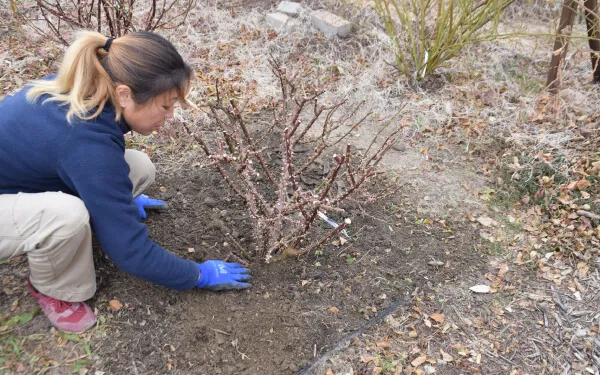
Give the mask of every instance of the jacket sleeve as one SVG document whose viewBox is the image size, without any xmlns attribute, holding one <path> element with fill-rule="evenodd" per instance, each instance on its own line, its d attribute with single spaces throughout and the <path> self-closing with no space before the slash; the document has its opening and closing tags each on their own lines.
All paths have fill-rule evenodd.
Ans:
<svg viewBox="0 0 600 375">
<path fill-rule="evenodd" d="M 73 126 L 60 151 L 58 163 L 59 174 L 62 180 L 81 198 L 90 214 L 91 227 L 102 248 L 115 265 L 123 271 L 153 283 L 177 290 L 187 290 L 194 286 L 198 278 L 198 270 L 194 262 L 180 258 L 170 253 L 151 240 L 146 226 L 141 222 L 137 208 L 132 199 L 132 183 L 129 178 L 129 166 L 125 160 L 122 135 L 107 133 L 100 131 L 90 124 L 82 123 Z"/>
</svg>

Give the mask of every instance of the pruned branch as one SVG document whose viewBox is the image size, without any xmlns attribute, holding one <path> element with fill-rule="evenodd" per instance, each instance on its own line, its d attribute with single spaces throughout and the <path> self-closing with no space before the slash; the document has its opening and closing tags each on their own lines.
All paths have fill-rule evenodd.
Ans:
<svg viewBox="0 0 600 375">
<path fill-rule="evenodd" d="M 364 102 L 353 104 L 343 99 L 326 106 L 319 103 L 326 90 L 321 86 L 312 86 L 306 82 L 321 82 L 308 77 L 314 72 L 302 65 L 292 73 L 271 58 L 271 69 L 280 87 L 279 96 L 271 107 L 272 123 L 261 129 L 251 126 L 244 111 L 251 97 L 241 101 L 232 98 L 238 95 L 215 83 L 215 97 L 202 105 L 209 121 L 202 131 L 208 131 L 206 138 L 194 133 L 186 123 L 185 129 L 200 143 L 202 149 L 227 183 L 246 202 L 254 227 L 255 255 L 268 261 L 279 254 L 302 254 L 313 250 L 346 228 L 347 224 L 342 224 L 324 234 L 315 229 L 319 211 L 328 212 L 344 212 L 340 205 L 347 199 L 359 199 L 363 202 L 369 202 L 392 191 L 393 183 L 371 193 L 367 191 L 368 185 L 385 172 L 376 166 L 395 143 L 399 129 L 389 132 L 372 154 L 352 155 L 352 145 L 348 142 L 339 155 L 333 154 L 332 149 L 370 119 L 371 113 L 363 110 Z M 294 152 L 296 145 L 314 144 L 313 153 Z M 348 181 L 347 189 L 340 188 L 339 181 Z M 259 164 L 266 180 L 254 168 Z M 316 186 L 306 181 L 319 181 Z"/>
</svg>

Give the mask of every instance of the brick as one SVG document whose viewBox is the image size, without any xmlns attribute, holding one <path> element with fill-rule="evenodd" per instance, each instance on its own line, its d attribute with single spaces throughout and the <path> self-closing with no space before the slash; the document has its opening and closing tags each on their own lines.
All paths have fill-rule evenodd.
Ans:
<svg viewBox="0 0 600 375">
<path fill-rule="evenodd" d="M 280 13 L 271 13 L 266 15 L 266 20 L 269 25 L 275 29 L 280 29 L 286 24 L 289 19 L 289 18 L 286 14 Z"/>
<path fill-rule="evenodd" d="M 315 26 L 327 36 L 333 36 L 346 37 L 350 34 L 351 30 L 351 23 L 348 21 L 340 17 L 325 10 L 317 10 L 310 13 L 311 20 Z"/>
<path fill-rule="evenodd" d="M 297 17 L 301 11 L 302 9 L 300 4 L 296 2 L 285 1 L 281 1 L 277 8 L 277 11 L 285 14 L 291 17 Z"/>
</svg>

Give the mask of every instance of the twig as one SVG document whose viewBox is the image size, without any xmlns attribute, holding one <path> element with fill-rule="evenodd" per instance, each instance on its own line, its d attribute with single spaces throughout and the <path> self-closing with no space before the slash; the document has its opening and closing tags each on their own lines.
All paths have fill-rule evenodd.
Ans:
<svg viewBox="0 0 600 375">
<path fill-rule="evenodd" d="M 499 354 L 495 354 L 485 349 L 484 348 L 483 353 L 484 353 L 491 357 L 495 358 L 499 358 L 516 367 L 521 367 L 509 359 Z"/>
<path fill-rule="evenodd" d="M 360 259 L 355 262 L 357 263 L 359 262 L 370 253 L 373 248 L 371 247 Z"/>
<path fill-rule="evenodd" d="M 564 313 L 568 314 L 568 310 L 561 300 L 558 294 L 559 293 L 553 292 L 553 299 L 554 301 L 560 308 Z"/>
<path fill-rule="evenodd" d="M 317 248 L 327 241 L 327 240 L 343 230 L 347 227 L 347 223 L 343 223 L 331 231 L 318 242 L 307 248 L 302 252 L 307 253 L 308 253 Z"/>
<path fill-rule="evenodd" d="M 227 233 L 226 235 L 228 239 L 234 243 L 234 244 L 243 255 L 248 259 L 250 259 L 250 255 L 249 254 L 236 240 L 231 234 Z"/>
<path fill-rule="evenodd" d="M 596 220 L 600 220 L 600 215 L 587 211 L 583 210 L 580 210 L 576 211 L 577 215 L 586 217 L 590 219 Z"/>
<path fill-rule="evenodd" d="M 232 334 L 215 328 L 210 328 L 212 331 L 222 334 L 230 336 Z"/>
</svg>

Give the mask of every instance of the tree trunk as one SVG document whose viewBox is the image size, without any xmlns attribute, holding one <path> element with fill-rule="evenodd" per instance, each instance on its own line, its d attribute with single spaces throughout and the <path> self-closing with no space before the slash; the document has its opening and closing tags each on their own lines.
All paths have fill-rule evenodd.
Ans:
<svg viewBox="0 0 600 375">
<path fill-rule="evenodd" d="M 559 71 L 566 55 L 569 39 L 574 21 L 577 4 L 576 0 L 565 0 L 563 6 L 556 39 L 554 44 L 550 70 L 549 69 L 547 80 L 547 86 L 550 92 L 555 93 L 558 91 L 559 83 Z M 597 2 L 597 0 L 590 0 L 592 1 Z"/>
<path fill-rule="evenodd" d="M 593 81 L 596 83 L 600 83 L 600 70 L 598 66 L 600 49 L 600 33 L 598 27 L 598 0 L 586 0 L 584 4 L 585 8 L 585 13 L 589 42 L 590 52 L 593 74 Z"/>
</svg>

